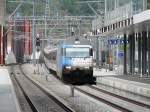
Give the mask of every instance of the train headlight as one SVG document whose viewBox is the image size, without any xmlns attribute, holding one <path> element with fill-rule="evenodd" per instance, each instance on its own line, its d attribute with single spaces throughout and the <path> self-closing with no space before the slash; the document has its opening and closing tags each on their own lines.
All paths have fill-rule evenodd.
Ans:
<svg viewBox="0 0 150 112">
<path fill-rule="evenodd" d="M 88 66 L 83 68 L 88 69 L 91 67 Z"/>
<path fill-rule="evenodd" d="M 71 69 L 71 66 L 67 66 L 64 68 L 68 69 Z"/>
</svg>

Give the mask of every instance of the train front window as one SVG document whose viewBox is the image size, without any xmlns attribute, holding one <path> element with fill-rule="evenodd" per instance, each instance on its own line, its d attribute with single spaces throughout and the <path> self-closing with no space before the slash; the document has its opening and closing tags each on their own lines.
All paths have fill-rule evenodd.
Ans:
<svg viewBox="0 0 150 112">
<path fill-rule="evenodd" d="M 91 48 L 85 48 L 79 47 L 81 48 L 66 48 L 65 51 L 65 56 L 68 57 L 89 57 L 90 55 L 90 51 L 89 53 L 90 49 Z"/>
</svg>

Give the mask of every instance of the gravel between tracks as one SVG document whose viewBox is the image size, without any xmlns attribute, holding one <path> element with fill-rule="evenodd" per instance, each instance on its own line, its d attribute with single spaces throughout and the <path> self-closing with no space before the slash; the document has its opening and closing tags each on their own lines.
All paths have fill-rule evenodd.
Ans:
<svg viewBox="0 0 150 112">
<path fill-rule="evenodd" d="M 19 82 L 22 87 L 25 91 L 28 96 L 31 100 L 34 105 L 38 111 L 39 112 L 67 112 L 52 100 L 54 99 L 49 98 L 43 91 L 42 91 L 30 81 L 19 71 L 20 70 L 16 68 L 18 67 L 16 67 L 14 72 L 15 76 Z"/>
<path fill-rule="evenodd" d="M 59 97 L 66 101 L 72 108 L 78 112 L 119 112 L 119 111 L 107 105 L 87 96 L 77 91 L 75 91 L 75 96 L 73 97 L 71 96 L 70 87 L 67 85 L 65 85 L 62 83 L 60 81 L 50 74 L 46 74 L 48 73 L 44 70 L 44 68 L 40 66 L 39 69 L 40 73 L 44 74 L 42 75 L 34 74 L 34 70 L 37 71 L 37 67 L 34 67 L 34 66 L 30 64 L 26 64 L 22 66 L 22 67 L 24 71 L 28 76 L 34 80 L 38 81 L 39 83 L 50 90 L 54 93 Z M 46 75 L 48 75 L 48 81 L 46 81 Z"/>
</svg>

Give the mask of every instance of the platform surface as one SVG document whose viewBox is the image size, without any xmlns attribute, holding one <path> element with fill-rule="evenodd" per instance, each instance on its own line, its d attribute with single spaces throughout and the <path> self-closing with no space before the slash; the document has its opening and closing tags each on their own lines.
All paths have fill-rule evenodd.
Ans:
<svg viewBox="0 0 150 112">
<path fill-rule="evenodd" d="M 150 75 L 143 75 L 142 78 L 139 74 L 129 75 L 124 75 L 119 73 L 119 72 L 112 71 L 106 70 L 108 71 L 101 69 L 102 70 L 98 69 L 95 69 L 94 71 L 94 75 L 97 77 L 97 83 L 101 83 L 101 84 L 109 86 L 115 88 L 131 92 L 132 93 L 133 93 L 144 96 L 149 97 L 150 97 Z"/>
<path fill-rule="evenodd" d="M 17 98 L 16 97 L 14 90 L 14 88 L 11 81 L 7 68 L 1 67 L 0 68 L 0 112 L 20 112 L 20 110 Z"/>
<path fill-rule="evenodd" d="M 141 83 L 150 84 L 150 75 L 143 75 L 142 77 L 139 75 L 118 75 L 114 76 L 114 77 L 126 80 L 133 81 Z"/>
<path fill-rule="evenodd" d="M 150 84 L 150 75 L 143 75 L 141 76 L 140 74 L 128 75 L 124 75 L 121 73 L 119 73 L 115 71 L 111 71 L 103 69 L 98 69 L 94 68 L 94 76 L 99 77 L 111 77 L 124 80 L 129 81 L 130 81 L 146 84 Z"/>
</svg>

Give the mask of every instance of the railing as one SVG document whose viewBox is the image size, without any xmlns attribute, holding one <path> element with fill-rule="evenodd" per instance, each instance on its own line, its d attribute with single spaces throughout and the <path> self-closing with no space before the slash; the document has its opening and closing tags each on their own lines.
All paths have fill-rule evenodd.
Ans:
<svg viewBox="0 0 150 112">
<path fill-rule="evenodd" d="M 132 13 L 133 15 L 132 10 L 132 2 L 129 3 L 123 6 L 116 8 L 115 10 L 106 12 L 104 18 L 104 24 L 102 23 L 103 21 L 102 20 L 103 18 L 101 16 L 96 19 L 92 21 L 92 28 L 93 30 L 98 29 L 102 27 L 104 26 L 102 25 L 107 26 L 111 24 L 116 23 L 116 22 L 124 20 L 128 18 L 132 17 Z"/>
<path fill-rule="evenodd" d="M 102 23 L 102 17 L 98 17 L 98 18 L 93 20 L 92 23 L 92 28 L 93 30 L 101 28 L 103 24 Z"/>
<path fill-rule="evenodd" d="M 92 29 L 94 30 L 99 29 L 105 26 L 108 26 L 115 23 L 131 18 L 133 18 L 131 17 L 135 14 L 137 14 L 147 9 L 148 7 L 150 10 L 150 4 L 149 0 L 134 1 L 132 0 L 131 1 L 127 3 L 122 6 L 118 7 L 113 10 L 109 11 L 106 11 L 104 17 L 104 21 L 103 19 L 101 16 L 97 18 L 92 21 Z M 104 22 L 104 25 L 103 23 Z"/>
<path fill-rule="evenodd" d="M 132 10 L 132 3 L 129 3 L 121 7 L 119 7 L 112 11 L 110 11 L 105 14 L 105 18 L 104 25 L 106 26 L 114 23 L 120 21 L 124 20 L 128 18 L 132 17 L 132 13 L 133 15 Z"/>
</svg>

